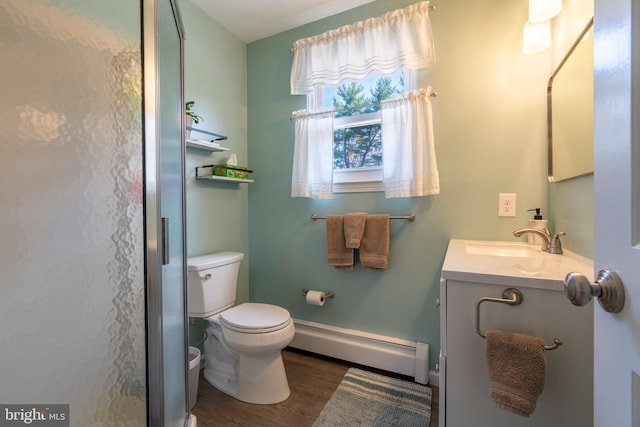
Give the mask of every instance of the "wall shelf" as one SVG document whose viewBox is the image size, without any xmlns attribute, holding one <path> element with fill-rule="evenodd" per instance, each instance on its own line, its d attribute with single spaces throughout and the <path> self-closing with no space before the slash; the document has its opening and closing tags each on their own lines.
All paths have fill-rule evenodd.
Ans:
<svg viewBox="0 0 640 427">
<path fill-rule="evenodd" d="M 228 148 L 220 146 L 216 141 L 228 140 L 228 137 L 223 135 L 200 129 L 195 128 L 190 126 L 186 126 L 186 129 L 192 132 L 196 132 L 215 137 L 209 141 L 205 140 L 197 139 L 193 139 L 189 138 L 185 140 L 186 146 L 217 152 L 228 151 Z"/>
<path fill-rule="evenodd" d="M 244 183 L 250 183 L 255 181 L 252 179 L 239 178 L 220 175 L 208 174 L 202 175 L 199 169 L 208 168 L 216 168 L 216 165 L 203 165 L 195 168 L 195 176 L 196 180 L 210 180 L 231 182 Z M 236 168 L 241 169 L 249 173 L 254 172 L 243 167 L 238 167 Z M 234 168 L 234 166 L 229 165 L 225 165 L 226 168 Z"/>
<path fill-rule="evenodd" d="M 228 148 L 220 146 L 214 143 L 207 141 L 203 140 L 185 139 L 186 146 L 216 152 L 228 151 Z"/>
<path fill-rule="evenodd" d="M 245 183 L 251 183 L 255 181 L 252 179 L 243 179 L 227 177 L 214 175 L 208 175 L 206 176 L 196 176 L 197 181 L 198 180 L 203 180 L 224 181 L 230 182 Z"/>
<path fill-rule="evenodd" d="M 222 135 L 208 131 L 200 129 L 195 128 L 190 126 L 186 126 L 186 129 L 189 130 L 196 132 L 202 133 L 208 135 L 214 136 L 217 137 L 213 140 L 215 141 L 222 140 L 226 140 L 229 138 L 226 136 Z"/>
</svg>

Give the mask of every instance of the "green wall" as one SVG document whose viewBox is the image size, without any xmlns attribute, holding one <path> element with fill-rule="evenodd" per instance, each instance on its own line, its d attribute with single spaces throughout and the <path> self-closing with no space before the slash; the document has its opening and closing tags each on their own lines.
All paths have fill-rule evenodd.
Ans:
<svg viewBox="0 0 640 427">
<path fill-rule="evenodd" d="M 195 100 L 195 111 L 205 119 L 197 127 L 229 137 L 221 144 L 229 148 L 229 153 L 214 153 L 196 148 L 186 147 L 187 231 L 188 257 L 223 251 L 237 251 L 246 254 L 240 270 L 237 297 L 238 302 L 248 301 L 249 297 L 249 274 L 248 193 L 247 184 L 195 180 L 195 166 L 221 163 L 232 153 L 236 153 L 239 164 L 247 164 L 247 144 L 246 45 L 199 9 L 189 1 L 180 1 L 180 7 L 185 29 L 185 100 Z M 207 135 L 193 133 L 193 137 L 205 139 Z"/>
<path fill-rule="evenodd" d="M 510 232 L 527 224 L 530 208 L 541 207 L 552 227 L 568 232 L 563 245 L 588 257 L 593 253 L 592 176 L 550 185 L 546 181 L 546 82 L 554 59 L 549 51 L 528 57 L 521 54 L 521 30 L 527 14 L 526 1 L 506 2 L 499 0 L 451 0 L 439 3 L 432 20 L 438 64 L 419 74 L 421 86 L 432 85 L 439 95 L 433 102 L 436 150 L 441 182 L 440 196 L 387 200 L 379 193 L 337 194 L 330 202 L 289 197 L 293 149 L 293 126 L 289 114 L 307 105 L 304 97 L 289 95 L 289 78 L 292 56 L 289 49 L 295 40 L 406 6 L 411 0 L 377 0 L 371 4 L 246 45 L 188 1 L 180 3 L 186 30 L 185 63 L 185 99 L 196 101 L 196 111 L 206 119 L 199 127 L 230 136 L 225 145 L 255 171 L 255 183 L 246 185 L 194 181 L 194 166 L 224 161 L 225 156 L 187 147 L 187 222 L 188 256 L 195 256 L 222 250 L 236 250 L 247 254 L 240 271 L 238 301 L 268 302 L 287 308 L 295 318 L 430 343 L 432 369 L 439 351 L 439 312 L 434 303 L 439 296 L 440 271 L 449 238 L 516 240 Z M 313 212 L 323 215 L 355 211 L 398 214 L 416 213 L 417 221 L 391 221 L 390 270 L 380 273 L 362 270 L 340 271 L 327 266 L 324 222 L 309 220 Z M 336 292 L 336 297 L 321 308 L 306 305 L 301 294 L 302 287 Z M 517 192 L 517 217 L 497 218 L 497 200 L 500 192 Z"/>
<path fill-rule="evenodd" d="M 371 4 L 249 44 L 247 48 L 248 144 L 250 164 L 256 171 L 256 182 L 249 187 L 250 280 L 251 300 L 282 305 L 296 318 L 332 325 L 429 343 L 431 347 L 431 365 L 435 364 L 439 349 L 439 312 L 436 306 L 439 290 L 440 271 L 449 238 L 513 240 L 512 231 L 527 224 L 527 209 L 540 207 L 547 213 L 546 148 L 546 82 L 549 70 L 550 52 L 527 56 L 521 55 L 521 31 L 527 16 L 527 3 L 498 0 L 451 0 L 439 3 L 431 18 L 436 46 L 437 64 L 420 75 L 421 86 L 432 85 L 439 95 L 433 102 L 436 150 L 441 182 L 441 195 L 427 197 L 387 200 L 380 193 L 338 194 L 331 200 L 291 199 L 290 192 L 293 146 L 293 125 L 289 118 L 291 112 L 305 107 L 305 97 L 289 95 L 289 78 L 292 55 L 289 50 L 295 40 L 380 14 L 413 3 L 408 1 L 377 0 Z M 337 270 L 327 266 L 324 222 L 310 220 L 311 213 L 335 214 L 353 211 L 399 214 L 416 213 L 416 222 L 391 221 L 390 269 L 385 272 L 364 271 L 359 265 L 352 271 Z M 301 293 L 302 287 L 334 291 L 337 297 L 321 308 L 306 305 Z M 517 192 L 517 218 L 497 217 L 497 199 L 500 192 Z"/>
</svg>

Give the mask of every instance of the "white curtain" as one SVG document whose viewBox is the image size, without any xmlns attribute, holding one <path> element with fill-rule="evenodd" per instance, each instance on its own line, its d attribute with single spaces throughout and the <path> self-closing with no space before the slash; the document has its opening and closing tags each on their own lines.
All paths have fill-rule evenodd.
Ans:
<svg viewBox="0 0 640 427">
<path fill-rule="evenodd" d="M 291 74 L 291 94 L 307 94 L 315 86 L 337 85 L 346 80 L 362 80 L 374 71 L 384 74 L 391 74 L 402 68 L 413 69 L 423 68 L 435 63 L 435 52 L 429 15 L 429 1 L 414 4 L 404 8 L 393 11 L 376 18 L 369 19 L 315 36 L 296 41 L 293 46 L 294 56 Z"/>
<path fill-rule="evenodd" d="M 432 87 L 408 93 L 406 98 L 385 101 L 381 102 L 383 162 L 383 184 L 386 198 L 424 196 L 439 193 L 439 178 L 435 154 L 432 118 L 431 99 Z"/>
<path fill-rule="evenodd" d="M 295 122 L 295 139 L 291 197 L 305 197 L 317 199 L 333 199 L 333 112 L 319 113 L 312 114 L 305 111 L 293 113 L 292 118 Z"/>
</svg>

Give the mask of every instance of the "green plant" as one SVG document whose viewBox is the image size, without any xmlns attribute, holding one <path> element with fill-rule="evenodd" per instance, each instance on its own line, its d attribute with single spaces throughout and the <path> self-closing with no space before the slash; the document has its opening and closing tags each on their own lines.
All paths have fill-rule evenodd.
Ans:
<svg viewBox="0 0 640 427">
<path fill-rule="evenodd" d="M 191 117 L 192 117 L 193 121 L 194 124 L 198 124 L 200 121 L 204 121 L 204 119 L 200 116 L 195 113 L 195 112 L 191 110 L 195 103 L 195 101 L 187 101 L 185 105 L 185 114 Z"/>
</svg>

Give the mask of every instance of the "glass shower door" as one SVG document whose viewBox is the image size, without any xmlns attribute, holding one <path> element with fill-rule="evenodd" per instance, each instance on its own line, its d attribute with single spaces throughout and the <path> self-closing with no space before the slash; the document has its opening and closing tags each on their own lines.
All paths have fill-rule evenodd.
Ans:
<svg viewBox="0 0 640 427">
<path fill-rule="evenodd" d="M 0 416 L 29 411 L 55 416 L 73 426 L 143 426 L 147 423 L 145 319 L 145 246 L 143 200 L 142 87 L 140 3 L 123 0 L 104 2 L 68 0 L 1 0 L 0 5 L 0 149 L 0 261 Z"/>
<path fill-rule="evenodd" d="M 160 198 L 161 212 L 168 238 L 165 263 L 162 269 L 163 348 L 164 362 L 164 406 L 165 426 L 182 426 L 187 412 L 187 350 L 188 346 L 187 335 L 185 264 L 184 193 L 184 151 L 182 119 L 182 44 L 178 11 L 175 1 L 162 0 L 158 3 L 159 45 L 159 55 L 158 62 L 161 71 L 159 76 L 160 88 L 160 184 L 161 194 Z"/>
<path fill-rule="evenodd" d="M 150 277 L 149 302 L 149 330 L 159 332 L 155 335 L 149 334 L 149 411 L 150 425 L 183 426 L 188 413 L 187 326 L 186 301 L 184 204 L 184 167 L 182 69 L 182 29 L 180 15 L 175 0 L 144 0 L 145 29 L 145 103 L 145 127 L 147 195 L 147 229 L 149 238 L 147 252 L 150 274 L 157 276 L 155 281 Z M 156 23 L 147 25 L 147 19 Z"/>
<path fill-rule="evenodd" d="M 111 1 L 59 0 L 1 0 L 0 9 L 0 237 L 0 425 L 16 414 L 32 413 L 58 420 L 58 426 L 184 426 L 187 414 L 187 392 L 184 223 L 184 201 L 182 129 L 182 34 L 179 15 L 172 0 Z"/>
</svg>

